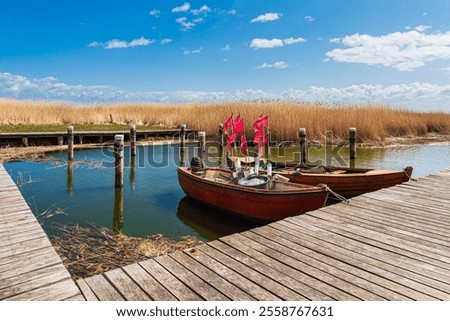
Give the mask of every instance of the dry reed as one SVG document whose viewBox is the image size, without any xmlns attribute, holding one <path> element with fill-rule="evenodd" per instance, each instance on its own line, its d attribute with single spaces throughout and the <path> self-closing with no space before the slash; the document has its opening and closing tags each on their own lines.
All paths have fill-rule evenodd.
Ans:
<svg viewBox="0 0 450 321">
<path fill-rule="evenodd" d="M 113 269 L 154 257 L 180 250 L 193 247 L 202 243 L 193 236 L 177 237 L 170 238 L 159 234 L 147 237 L 132 237 L 122 234 L 116 234 L 108 228 L 92 225 L 83 227 L 79 226 L 54 225 L 54 229 L 58 232 L 56 236 L 52 236 L 51 239 L 53 246 L 58 253 L 73 279 L 83 278 L 94 275 L 103 273 Z"/>
<path fill-rule="evenodd" d="M 309 139 L 323 140 L 330 130 L 337 139 L 346 139 L 349 127 L 357 127 L 359 141 L 381 141 L 388 137 L 411 136 L 422 136 L 428 133 L 450 134 L 450 113 L 436 113 L 416 112 L 375 105 L 326 105 L 318 103 L 302 103 L 275 101 L 196 104 L 171 105 L 153 104 L 90 105 L 70 105 L 65 103 L 38 101 L 22 101 L 6 99 L 0 99 L 0 124 L 6 125 L 33 124 L 103 124 L 114 123 L 119 124 L 158 125 L 173 129 L 184 122 L 188 127 L 205 131 L 209 137 L 216 137 L 219 122 L 224 122 L 232 114 L 240 113 L 246 123 L 246 134 L 252 139 L 252 122 L 262 114 L 269 115 L 269 125 L 273 140 L 281 141 L 290 140 L 296 141 L 299 127 L 306 127 Z"/>
</svg>

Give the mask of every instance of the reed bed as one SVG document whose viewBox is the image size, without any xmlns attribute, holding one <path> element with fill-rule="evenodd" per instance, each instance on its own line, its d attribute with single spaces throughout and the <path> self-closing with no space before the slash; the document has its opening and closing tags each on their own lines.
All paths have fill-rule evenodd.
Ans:
<svg viewBox="0 0 450 321">
<path fill-rule="evenodd" d="M 252 138 L 252 124 L 261 114 L 269 115 L 269 128 L 273 140 L 282 141 L 297 141 L 298 129 L 302 127 L 307 128 L 308 139 L 324 140 L 327 132 L 332 132 L 336 139 L 347 139 L 349 127 L 356 127 L 359 141 L 381 141 L 389 137 L 411 136 L 412 137 L 423 136 L 429 133 L 450 134 L 450 113 L 417 112 L 380 105 L 327 105 L 319 103 L 303 103 L 276 101 L 268 101 L 196 104 L 150 104 L 74 105 L 58 102 L 32 101 L 22 101 L 6 99 L 0 99 L 0 125 L 77 124 L 131 124 L 169 128 L 175 128 L 184 123 L 190 128 L 198 129 L 206 132 L 209 137 L 216 137 L 219 123 L 223 123 L 232 113 L 241 115 L 244 119 L 248 139 Z"/>
<path fill-rule="evenodd" d="M 101 274 L 110 270 L 158 256 L 185 249 L 195 247 L 203 242 L 192 236 L 176 237 L 169 237 L 158 234 L 147 237 L 132 237 L 121 233 L 117 234 L 107 228 L 92 224 L 87 226 L 83 226 L 75 225 L 71 226 L 63 225 L 54 225 L 53 227 L 58 233 L 50 238 L 53 245 L 74 280 L 94 275 Z"/>
</svg>

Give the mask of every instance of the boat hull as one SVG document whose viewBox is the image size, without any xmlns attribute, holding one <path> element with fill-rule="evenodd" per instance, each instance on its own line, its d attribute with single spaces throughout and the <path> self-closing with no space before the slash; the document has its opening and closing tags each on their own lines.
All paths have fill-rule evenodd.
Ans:
<svg viewBox="0 0 450 321">
<path fill-rule="evenodd" d="M 334 173 L 296 173 L 295 170 L 283 170 L 277 173 L 290 179 L 291 182 L 310 185 L 325 184 L 334 192 L 347 198 L 357 196 L 366 193 L 393 186 L 409 180 L 412 174 L 412 167 L 408 167 L 403 170 L 369 170 L 365 172 Z"/>
<path fill-rule="evenodd" d="M 303 186 L 295 184 L 278 182 L 275 184 L 289 184 L 290 190 L 274 190 L 253 188 L 207 180 L 191 173 L 189 169 L 185 168 L 178 168 L 178 177 L 180 185 L 187 196 L 214 207 L 257 221 L 273 221 L 282 219 L 290 216 L 302 214 L 306 212 L 320 208 L 325 204 L 328 196 L 328 191 L 325 187 Z M 224 174 L 230 171 L 223 170 Z"/>
</svg>

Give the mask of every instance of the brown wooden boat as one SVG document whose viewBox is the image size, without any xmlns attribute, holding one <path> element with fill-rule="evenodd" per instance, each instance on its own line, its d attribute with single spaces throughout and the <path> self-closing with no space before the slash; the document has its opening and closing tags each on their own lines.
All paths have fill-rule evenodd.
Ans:
<svg viewBox="0 0 450 321">
<path fill-rule="evenodd" d="M 310 185 L 325 184 L 334 192 L 346 198 L 354 197 L 361 194 L 378 190 L 383 188 L 390 187 L 408 181 L 411 177 L 413 168 L 408 166 L 402 170 L 366 169 L 342 167 L 299 167 L 279 169 L 276 173 L 288 178 L 291 182 Z"/>
<path fill-rule="evenodd" d="M 190 197 L 211 206 L 257 221 L 273 221 L 300 214 L 322 207 L 326 202 L 328 195 L 328 190 L 326 186 L 311 186 L 274 180 L 270 180 L 266 186 L 262 187 L 258 187 L 242 186 L 230 180 L 232 172 L 226 169 L 218 168 L 206 168 L 199 172 L 194 172 L 189 168 L 183 167 L 179 167 L 177 171 L 180 185 L 186 194 Z"/>
</svg>

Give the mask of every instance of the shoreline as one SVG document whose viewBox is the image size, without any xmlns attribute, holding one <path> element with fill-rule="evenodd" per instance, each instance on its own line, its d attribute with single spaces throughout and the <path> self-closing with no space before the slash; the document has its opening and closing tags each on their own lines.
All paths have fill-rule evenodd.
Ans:
<svg viewBox="0 0 450 321">
<path fill-rule="evenodd" d="M 395 148 L 408 146 L 425 145 L 450 145 L 450 134 L 426 134 L 428 135 L 417 137 L 389 137 L 382 141 L 370 141 L 357 143 L 357 148 Z M 45 159 L 47 153 L 62 151 L 67 151 L 67 145 L 52 145 L 50 146 L 9 147 L 0 147 L 0 163 L 25 160 L 34 161 Z M 171 143 L 178 144 L 178 140 L 151 140 L 147 141 L 139 141 L 138 144 L 144 146 L 158 145 Z M 74 149 L 94 149 L 103 147 L 106 144 L 100 144 L 82 144 L 74 145 Z M 317 141 L 309 141 L 310 146 L 317 144 L 322 144 L 325 142 Z"/>
</svg>

